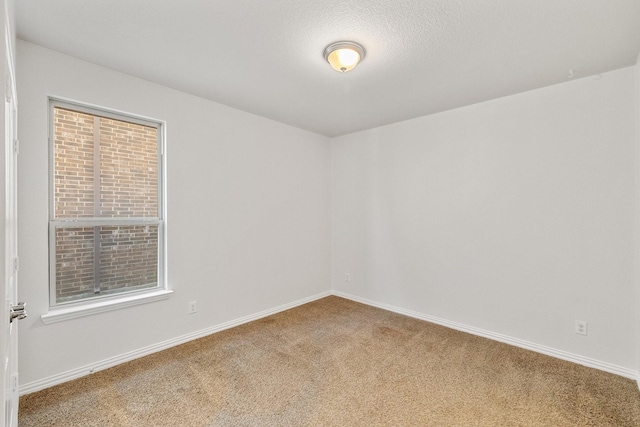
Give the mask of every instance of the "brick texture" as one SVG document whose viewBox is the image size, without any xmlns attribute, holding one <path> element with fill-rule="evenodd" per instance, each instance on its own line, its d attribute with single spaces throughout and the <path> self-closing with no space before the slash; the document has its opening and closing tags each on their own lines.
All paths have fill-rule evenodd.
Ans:
<svg viewBox="0 0 640 427">
<path fill-rule="evenodd" d="M 100 122 L 100 183 L 101 209 L 100 216 L 129 217 L 158 217 L 158 181 L 157 130 L 150 127 L 102 118 Z"/>
<path fill-rule="evenodd" d="M 82 218 L 155 218 L 159 217 L 158 190 L 158 149 L 156 128 L 68 110 L 55 107 L 54 112 L 54 210 L 56 219 Z M 158 279 L 158 225 L 113 225 L 92 227 L 58 226 L 55 231 L 56 303 L 66 302 L 96 295 L 95 290 L 96 274 L 95 261 L 99 264 L 98 271 L 100 295 L 157 286 Z M 99 170 L 99 183 L 95 182 L 96 162 Z M 99 157 L 93 154 L 99 148 Z"/>
<path fill-rule="evenodd" d="M 94 130 L 94 118 L 90 115 L 56 108 L 54 116 L 54 184 L 55 214 L 56 218 L 89 217 L 94 217 Z"/>
<path fill-rule="evenodd" d="M 99 231 L 100 235 L 100 268 L 101 288 L 105 291 L 112 291 L 118 289 L 133 287 L 137 288 L 157 284 L 158 226 L 148 226 L 119 226 L 101 227 Z"/>
<path fill-rule="evenodd" d="M 58 227 L 55 232 L 56 244 L 56 302 L 66 301 L 78 296 L 89 296 L 94 295 L 94 227 Z"/>
</svg>

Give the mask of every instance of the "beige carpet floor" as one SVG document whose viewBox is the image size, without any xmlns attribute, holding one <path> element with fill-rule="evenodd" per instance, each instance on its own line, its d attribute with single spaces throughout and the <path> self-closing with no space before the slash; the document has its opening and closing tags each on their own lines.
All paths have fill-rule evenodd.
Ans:
<svg viewBox="0 0 640 427">
<path fill-rule="evenodd" d="M 20 401 L 19 427 L 75 426 L 640 426 L 640 393 L 635 381 L 335 297 L 329 297 L 254 322 L 225 331 L 45 390 L 22 397 Z"/>
</svg>

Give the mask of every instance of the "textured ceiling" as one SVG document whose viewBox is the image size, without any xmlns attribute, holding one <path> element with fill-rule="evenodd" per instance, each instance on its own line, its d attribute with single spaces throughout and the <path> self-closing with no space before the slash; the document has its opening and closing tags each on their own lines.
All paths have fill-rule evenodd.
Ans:
<svg viewBox="0 0 640 427">
<path fill-rule="evenodd" d="M 17 0 L 17 33 L 21 39 L 176 89 L 327 136 L 337 136 L 566 81 L 570 70 L 578 78 L 632 65 L 640 51 L 640 0 L 221 0 L 119 0 L 99 1 L 77 0 Z M 356 41 L 365 47 L 366 59 L 351 73 L 341 74 L 332 70 L 322 57 L 327 44 L 344 39 Z"/>
</svg>

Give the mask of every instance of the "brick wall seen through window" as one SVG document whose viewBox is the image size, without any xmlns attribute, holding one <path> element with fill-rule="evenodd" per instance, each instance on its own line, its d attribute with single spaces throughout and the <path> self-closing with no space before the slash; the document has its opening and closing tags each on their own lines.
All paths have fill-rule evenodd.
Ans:
<svg viewBox="0 0 640 427">
<path fill-rule="evenodd" d="M 158 124 L 150 126 L 53 105 L 53 209 L 52 230 L 55 271 L 52 278 L 55 289 L 52 305 L 119 293 L 158 287 L 159 255 L 159 236 L 162 226 L 161 221 L 158 136 Z"/>
</svg>

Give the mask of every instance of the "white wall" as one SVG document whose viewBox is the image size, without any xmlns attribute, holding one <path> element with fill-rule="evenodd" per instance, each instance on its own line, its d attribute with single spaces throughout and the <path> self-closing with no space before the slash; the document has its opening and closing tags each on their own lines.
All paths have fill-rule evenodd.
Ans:
<svg viewBox="0 0 640 427">
<path fill-rule="evenodd" d="M 329 174 L 330 150 L 327 138 L 236 110 L 63 55 L 19 40 L 17 56 L 20 109 L 19 130 L 21 142 L 19 186 L 20 236 L 20 298 L 28 303 L 29 318 L 21 322 L 20 347 L 21 384 L 26 385 L 113 357 L 245 316 L 315 295 L 330 289 Z M 48 310 L 47 199 L 47 95 L 64 97 L 167 121 L 168 183 L 168 281 L 175 294 L 167 300 L 47 325 L 39 317 Z M 188 301 L 197 300 L 198 313 L 187 315 Z"/>
<path fill-rule="evenodd" d="M 636 314 L 634 274 L 634 67 L 606 73 L 600 79 L 591 77 L 333 139 L 332 144 L 332 282 L 335 290 L 362 298 L 485 330 L 636 371 Z M 573 333 L 575 319 L 589 321 L 589 336 Z M 345 282 L 344 273 L 351 273 L 351 282 Z"/>
</svg>

